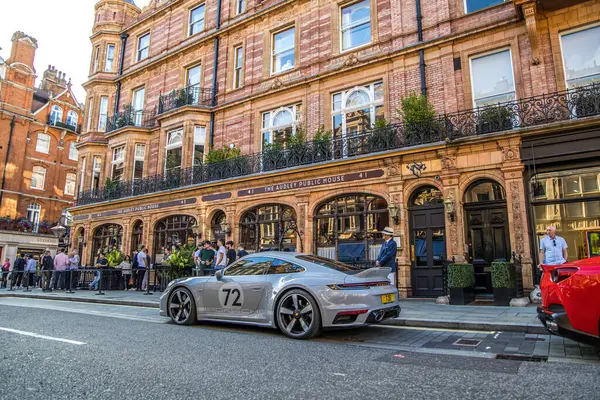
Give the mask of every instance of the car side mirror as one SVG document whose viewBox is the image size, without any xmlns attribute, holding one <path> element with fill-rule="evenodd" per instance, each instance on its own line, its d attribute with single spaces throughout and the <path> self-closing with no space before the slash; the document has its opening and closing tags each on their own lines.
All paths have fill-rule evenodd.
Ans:
<svg viewBox="0 0 600 400">
<path fill-rule="evenodd" d="M 218 281 L 222 281 L 223 276 L 222 275 L 223 270 L 219 270 L 215 272 L 215 276 L 217 280 Z"/>
</svg>

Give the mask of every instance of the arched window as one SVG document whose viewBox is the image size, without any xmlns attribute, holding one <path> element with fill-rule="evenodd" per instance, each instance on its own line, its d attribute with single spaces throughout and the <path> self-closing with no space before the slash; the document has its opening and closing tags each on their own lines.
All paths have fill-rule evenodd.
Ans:
<svg viewBox="0 0 600 400">
<path fill-rule="evenodd" d="M 369 260 L 375 260 L 379 252 L 383 239 L 381 232 L 389 223 L 389 215 L 386 200 L 380 197 L 367 194 L 353 194 L 338 197 L 328 200 L 316 209 L 314 220 L 314 238 L 317 255 L 345 262 Z"/>
<path fill-rule="evenodd" d="M 95 265 L 95 259 L 101 252 L 105 254 L 115 249 L 121 250 L 122 242 L 122 235 L 123 229 L 121 225 L 115 224 L 105 224 L 96 228 L 93 233 L 92 254 L 91 264 Z"/>
<path fill-rule="evenodd" d="M 196 223 L 195 218 L 185 215 L 172 215 L 157 222 L 154 229 L 154 259 L 156 263 L 162 263 L 164 259 L 165 250 L 171 250 L 178 246 L 190 244 L 194 244 L 194 236 L 193 227 Z"/>
<path fill-rule="evenodd" d="M 383 81 L 370 84 L 354 88 L 341 92 L 335 93 L 332 98 L 332 104 L 333 132 L 335 137 L 342 137 L 355 135 L 360 132 L 371 128 L 377 119 L 384 119 L 384 92 Z"/>
<path fill-rule="evenodd" d="M 50 145 L 51 139 L 49 135 L 44 133 L 38 133 L 37 136 L 36 147 L 36 151 L 41 153 L 48 154 L 49 152 Z"/>
<path fill-rule="evenodd" d="M 134 223 L 132 231 L 131 246 L 131 251 L 139 251 L 140 248 L 143 243 L 142 241 L 143 237 L 143 221 L 139 220 Z"/>
<path fill-rule="evenodd" d="M 40 217 L 41 211 L 41 205 L 37 203 L 31 203 L 28 205 L 27 212 L 27 218 L 32 224 L 32 232 L 37 233 L 39 228 Z"/>
<path fill-rule="evenodd" d="M 245 249 L 250 252 L 272 250 L 279 250 L 296 251 L 297 241 L 297 237 L 295 231 L 291 229 L 296 223 L 296 214 L 294 208 L 280 204 L 272 204 L 270 205 L 262 205 L 243 214 L 240 222 L 241 228 L 240 242 Z"/>
<path fill-rule="evenodd" d="M 165 171 L 169 171 L 177 168 L 181 168 L 182 162 L 183 130 L 176 130 L 168 133 L 166 149 L 165 166 Z"/>
<path fill-rule="evenodd" d="M 465 192 L 464 197 L 464 204 L 471 203 L 497 201 L 507 200 L 504 189 L 499 183 L 489 180 L 479 180 L 470 185 Z"/>
<path fill-rule="evenodd" d="M 31 179 L 30 188 L 35 189 L 42 190 L 44 189 L 46 173 L 46 169 L 42 167 L 38 166 L 34 166 L 32 169 L 32 175 Z"/>
<path fill-rule="evenodd" d="M 299 104 L 283 107 L 262 114 L 262 126 L 261 130 L 262 144 L 263 146 L 276 144 L 283 145 L 291 136 L 295 135 L 298 128 L 301 122 L 302 114 L 302 105 Z"/>
<path fill-rule="evenodd" d="M 211 227 L 212 235 L 211 239 L 216 240 L 220 239 L 225 240 L 226 236 L 226 232 L 223 229 L 224 225 L 227 221 L 226 220 L 226 214 L 222 211 L 217 211 L 211 220 Z"/>
<path fill-rule="evenodd" d="M 56 123 L 62 122 L 63 115 L 63 111 L 61 107 L 54 105 L 51 110 L 50 118 L 50 122 L 52 125 L 56 125 Z"/>
<path fill-rule="evenodd" d="M 443 194 L 440 190 L 435 187 L 431 186 L 424 186 L 415 191 L 411 198 L 409 205 L 411 207 L 422 207 L 443 206 L 444 202 Z"/>
<path fill-rule="evenodd" d="M 67 119 L 66 124 L 70 126 L 73 129 L 71 130 L 76 130 L 76 129 L 78 122 L 78 115 L 75 111 L 71 110 L 70 110 L 67 115 Z"/>
</svg>

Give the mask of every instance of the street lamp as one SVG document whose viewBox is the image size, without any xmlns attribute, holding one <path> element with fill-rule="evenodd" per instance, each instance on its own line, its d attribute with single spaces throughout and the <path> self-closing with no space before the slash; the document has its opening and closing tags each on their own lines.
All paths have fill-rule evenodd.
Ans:
<svg viewBox="0 0 600 400">
<path fill-rule="evenodd" d="M 449 197 L 451 196 L 447 196 L 447 197 L 444 201 L 445 210 L 449 217 L 451 222 L 454 222 L 455 218 L 455 204 L 454 200 Z"/>
<path fill-rule="evenodd" d="M 231 233 L 231 229 L 228 224 L 227 221 L 225 221 L 220 224 L 221 228 L 221 231 L 225 233 L 226 235 L 230 235 Z"/>
<path fill-rule="evenodd" d="M 201 228 L 201 227 L 196 221 L 192 227 L 191 226 L 192 231 L 196 238 L 200 239 L 202 235 Z"/>
<path fill-rule="evenodd" d="M 393 219 L 395 225 L 398 225 L 399 223 L 399 207 L 394 203 L 392 203 L 392 204 L 388 206 L 388 209 L 390 217 Z"/>
<path fill-rule="evenodd" d="M 50 229 L 57 239 L 58 238 L 62 238 L 66 231 L 66 228 L 58 223 L 58 224 Z"/>
</svg>

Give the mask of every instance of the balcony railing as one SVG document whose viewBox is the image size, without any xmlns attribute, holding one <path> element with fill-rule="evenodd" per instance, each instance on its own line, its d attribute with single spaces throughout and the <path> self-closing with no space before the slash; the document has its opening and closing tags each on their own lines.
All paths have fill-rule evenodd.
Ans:
<svg viewBox="0 0 600 400">
<path fill-rule="evenodd" d="M 466 137 L 493 133 L 519 128 L 600 115 L 600 84 L 595 84 L 573 90 L 561 92 L 475 109 L 442 115 L 432 120 L 416 124 L 395 124 L 344 136 L 311 141 L 280 149 L 269 149 L 262 152 L 237 157 L 219 162 L 199 165 L 185 169 L 178 168 L 165 173 L 134 181 L 118 182 L 107 188 L 79 193 L 77 205 L 91 204 L 103 201 L 135 196 L 238 177 L 344 159 L 349 159 L 362 155 L 439 142 L 444 140 L 451 141 Z"/>
<path fill-rule="evenodd" d="M 152 128 L 156 126 L 156 116 L 155 111 L 146 111 L 126 110 L 113 115 L 113 116 L 107 119 L 106 130 L 106 134 L 121 128 L 130 126 L 144 128 Z"/>
<path fill-rule="evenodd" d="M 48 125 L 54 126 L 60 128 L 66 129 L 77 133 L 81 133 L 81 125 L 65 123 L 60 121 L 57 121 L 52 118 L 52 116 L 49 116 L 47 122 Z"/>
<path fill-rule="evenodd" d="M 190 105 L 191 106 L 196 106 L 209 107 L 214 106 L 213 101 L 213 95 L 216 92 L 212 89 L 206 89 L 195 85 L 179 89 L 176 89 L 165 95 L 160 95 L 159 99 L 158 114 L 162 114 L 175 109 Z"/>
</svg>

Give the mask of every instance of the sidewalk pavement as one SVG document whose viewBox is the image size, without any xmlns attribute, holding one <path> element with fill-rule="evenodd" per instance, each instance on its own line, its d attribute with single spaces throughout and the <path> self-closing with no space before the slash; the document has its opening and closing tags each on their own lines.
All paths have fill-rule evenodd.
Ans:
<svg viewBox="0 0 600 400">
<path fill-rule="evenodd" d="M 467 306 L 437 305 L 434 300 L 423 300 L 401 299 L 400 303 L 402 310 L 398 318 L 387 320 L 383 324 L 392 325 L 449 329 L 516 332 L 531 334 L 543 334 L 547 333 L 536 317 L 536 308 L 533 304 L 526 307 Z M 145 292 L 127 291 L 105 291 L 103 295 L 98 295 L 98 291 L 76 290 L 74 294 L 69 294 L 64 291 L 43 292 L 39 289 L 33 289 L 28 292 L 21 290 L 9 291 L 5 289 L 0 289 L 0 297 L 30 297 L 40 299 L 47 299 L 83 302 L 158 308 L 161 293 L 151 291 L 152 295 L 145 295 Z"/>
</svg>

